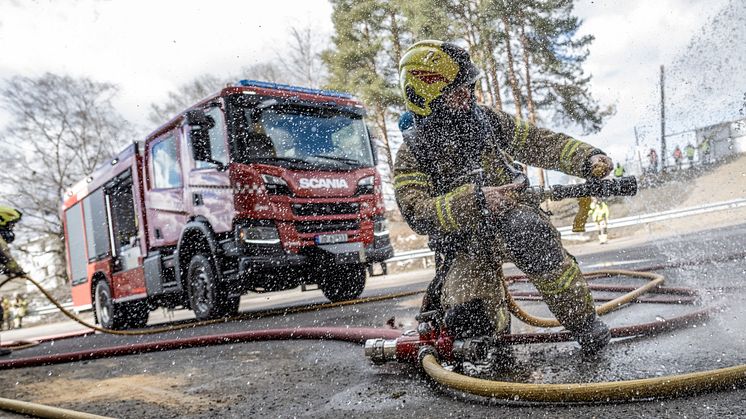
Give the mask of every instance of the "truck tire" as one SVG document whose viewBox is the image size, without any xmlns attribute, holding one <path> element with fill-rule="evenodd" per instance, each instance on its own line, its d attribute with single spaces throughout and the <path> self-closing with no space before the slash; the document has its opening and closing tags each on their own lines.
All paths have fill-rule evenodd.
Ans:
<svg viewBox="0 0 746 419">
<path fill-rule="evenodd" d="M 350 300 L 358 298 L 363 292 L 366 282 L 366 268 L 364 264 L 353 264 L 349 265 L 339 265 L 332 268 L 322 268 L 322 278 L 319 282 L 319 286 L 326 298 L 333 302 L 338 302 Z"/>
<path fill-rule="evenodd" d="M 124 303 L 114 303 L 110 286 L 106 280 L 101 280 L 96 283 L 94 295 L 94 304 L 96 313 L 96 317 L 100 325 L 105 328 L 115 330 L 144 327 L 147 323 L 149 312 L 147 304 L 144 300 Z"/>
<path fill-rule="evenodd" d="M 196 318 L 200 321 L 235 315 L 238 311 L 241 296 L 231 295 L 227 287 L 218 280 L 213 264 L 207 256 L 201 254 L 197 254 L 191 258 L 188 270 L 187 279 L 188 290 L 190 305 L 195 314 Z"/>
</svg>

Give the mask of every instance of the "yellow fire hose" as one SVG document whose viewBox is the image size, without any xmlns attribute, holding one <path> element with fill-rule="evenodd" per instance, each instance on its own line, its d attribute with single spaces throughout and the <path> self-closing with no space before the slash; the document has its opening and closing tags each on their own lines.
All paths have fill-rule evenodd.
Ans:
<svg viewBox="0 0 746 419">
<path fill-rule="evenodd" d="M 86 327 L 103 333 L 119 335 L 148 335 L 225 322 L 246 317 L 241 315 L 228 318 L 224 318 L 145 330 L 129 331 L 112 330 L 94 325 L 80 318 L 67 310 L 35 280 L 26 275 L 19 277 L 30 282 L 54 305 L 66 316 L 72 320 Z M 106 417 L 34 403 L 8 399 L 0 398 L 0 410 L 10 411 L 22 414 L 45 418 L 92 419 Z M 349 301 L 312 305 L 267 311 L 262 314 L 265 316 L 276 314 L 287 314 L 362 303 L 409 296 L 421 293 L 421 291 L 409 291 L 384 296 L 368 297 Z M 34 346 L 38 343 L 30 342 L 11 349 L 18 350 Z M 0 283 L 0 288 L 13 278 L 8 278 Z"/>
<path fill-rule="evenodd" d="M 0 398 L 0 410 L 12 411 L 20 414 L 43 418 L 66 419 L 111 419 L 113 418 L 91 414 L 39 404 L 21 401 L 10 399 Z"/>
<path fill-rule="evenodd" d="M 514 401 L 557 403 L 580 402 L 618 402 L 660 397 L 668 397 L 701 392 L 730 386 L 746 381 L 746 364 L 714 370 L 662 377 L 611 382 L 554 384 L 534 384 L 493 381 L 469 377 L 449 371 L 442 367 L 433 355 L 424 355 L 422 365 L 427 374 L 437 382 L 453 389 L 476 395 Z M 598 307 L 597 312 L 604 315 L 633 301 L 642 294 L 662 284 L 663 277 L 657 274 L 618 270 L 606 270 L 587 274 L 589 278 L 603 276 L 624 275 L 652 280 L 639 288 Z M 143 331 L 115 331 L 89 324 L 66 310 L 32 278 L 23 277 L 31 282 L 67 316 L 85 326 L 100 332 L 127 335 L 151 334 L 226 321 L 221 319 Z M 522 310 L 506 292 L 511 312 L 527 324 L 542 327 L 555 327 L 560 325 L 555 319 L 536 317 Z M 23 412 L 44 417 L 92 418 L 97 416 L 66 410 L 68 416 L 43 416 L 47 409 L 57 409 L 40 405 L 34 405 L 40 407 L 39 413 L 32 413 L 31 409 Z M 26 409 L 34 404 L 0 398 L 0 409 L 15 411 L 20 408 Z M 415 295 L 418 291 L 401 293 L 397 296 Z M 364 301 L 374 301 L 389 297 L 372 297 Z M 362 302 L 358 301 L 330 305 L 339 305 Z"/>
<path fill-rule="evenodd" d="M 652 273 L 623 270 L 605 270 L 584 274 L 585 279 L 601 277 L 620 276 L 624 276 L 650 279 L 651 281 L 636 289 L 597 307 L 596 311 L 598 315 L 604 315 L 616 310 L 633 301 L 643 294 L 663 284 L 664 280 L 663 276 L 658 274 Z M 555 318 L 545 318 L 533 316 L 522 309 L 515 301 L 509 292 L 505 281 L 503 281 L 507 303 L 510 312 L 520 320 L 532 326 L 548 328 L 562 326 Z"/>
<path fill-rule="evenodd" d="M 609 382 L 583 383 L 537 384 L 495 381 L 476 378 L 459 374 L 443 368 L 433 354 L 427 354 L 422 359 L 422 367 L 431 378 L 440 384 L 452 389 L 475 395 L 512 401 L 551 403 L 602 403 L 625 402 L 655 398 L 665 398 L 693 394 L 730 387 L 746 382 L 746 364 L 712 370 L 651 378 Z M 631 302 L 644 293 L 662 284 L 664 280 L 663 276 L 656 274 L 622 270 L 606 270 L 585 274 L 586 278 L 619 275 L 651 279 L 646 285 L 597 307 L 597 313 L 602 316 Z M 507 299 L 511 313 L 528 324 L 539 327 L 556 327 L 560 324 L 554 319 L 536 317 L 526 312 L 519 307 L 507 291 Z"/>
<path fill-rule="evenodd" d="M 118 335 L 135 336 L 157 334 L 179 330 L 243 319 L 250 317 L 254 318 L 270 316 L 280 314 L 290 314 L 314 310 L 319 310 L 329 308 L 384 300 L 388 299 L 405 297 L 421 293 L 421 291 L 410 291 L 380 296 L 367 297 L 359 299 L 339 302 L 310 305 L 272 310 L 267 311 L 258 316 L 253 316 L 244 314 L 230 317 L 194 322 L 178 325 L 140 330 L 115 330 L 101 327 L 90 323 L 80 318 L 66 309 L 47 291 L 36 280 L 26 275 L 15 277 L 16 278 L 21 278 L 30 282 L 54 305 L 67 317 L 76 322 L 90 329 L 103 333 Z M 0 283 L 0 288 L 6 283 L 14 278 L 10 278 Z"/>
<path fill-rule="evenodd" d="M 422 360 L 422 365 L 427 374 L 437 382 L 453 389 L 476 395 L 513 401 L 544 402 L 544 403 L 595 402 L 611 403 L 616 402 L 626 402 L 654 398 L 666 398 L 704 392 L 709 390 L 726 388 L 746 381 L 746 364 L 725 368 L 677 375 L 621 381 L 588 383 L 544 384 L 533 384 L 485 380 L 466 376 L 446 370 L 441 366 L 433 355 L 426 355 Z"/>
</svg>

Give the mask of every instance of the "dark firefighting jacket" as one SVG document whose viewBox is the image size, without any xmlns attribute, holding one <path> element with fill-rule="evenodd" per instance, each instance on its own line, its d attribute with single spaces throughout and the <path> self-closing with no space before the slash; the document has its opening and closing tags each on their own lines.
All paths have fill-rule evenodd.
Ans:
<svg viewBox="0 0 746 419">
<path fill-rule="evenodd" d="M 480 186 L 498 186 L 513 182 L 518 174 L 514 165 L 514 159 L 529 165 L 563 172 L 572 176 L 586 177 L 590 175 L 589 157 L 604 152 L 569 136 L 533 126 L 527 122 L 501 111 L 495 111 L 483 106 L 474 106 L 468 115 L 453 119 L 432 117 L 418 119 L 413 127 L 404 131 L 404 142 L 398 152 L 394 169 L 394 186 L 397 202 L 403 216 L 413 230 L 420 234 L 431 236 L 431 244 L 459 241 L 464 234 L 471 234 L 483 225 L 486 212 Z"/>
</svg>

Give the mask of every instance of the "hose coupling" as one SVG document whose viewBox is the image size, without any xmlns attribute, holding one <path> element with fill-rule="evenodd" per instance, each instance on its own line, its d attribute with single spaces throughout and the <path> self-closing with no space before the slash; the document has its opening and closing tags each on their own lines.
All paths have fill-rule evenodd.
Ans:
<svg viewBox="0 0 746 419">
<path fill-rule="evenodd" d="M 370 339 L 366 340 L 364 349 L 366 358 L 367 357 L 375 364 L 381 364 L 397 360 L 396 355 L 396 350 L 397 340 L 389 340 L 381 338 L 376 339 Z"/>
<path fill-rule="evenodd" d="M 453 344 L 452 354 L 455 359 L 462 362 L 465 361 L 472 362 L 486 359 L 489 355 L 490 349 L 495 346 L 494 338 L 486 337 L 480 337 L 478 338 L 471 338 L 455 340 Z"/>
<path fill-rule="evenodd" d="M 426 355 L 432 355 L 436 358 L 438 358 L 438 354 L 436 348 L 430 345 L 424 345 L 419 348 L 417 355 L 418 363 L 417 365 L 422 365 L 422 361 Z"/>
</svg>

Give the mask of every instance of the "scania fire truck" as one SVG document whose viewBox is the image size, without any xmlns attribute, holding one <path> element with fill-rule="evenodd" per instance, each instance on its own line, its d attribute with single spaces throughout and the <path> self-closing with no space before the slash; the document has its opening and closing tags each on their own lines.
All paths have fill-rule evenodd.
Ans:
<svg viewBox="0 0 746 419">
<path fill-rule="evenodd" d="M 198 103 L 167 122 L 142 141 L 134 143 L 71 188 L 63 198 L 62 213 L 66 239 L 67 265 L 75 308 L 93 308 L 98 322 L 108 328 L 143 327 L 151 310 L 157 307 L 189 307 L 200 320 L 232 315 L 238 311 L 240 296 L 247 292 L 272 292 L 315 283 L 331 302 L 357 298 L 365 287 L 367 266 L 393 256 L 384 214 L 381 179 L 377 172 L 375 149 L 364 121 L 365 111 L 361 103 L 348 94 L 243 79 Z"/>
</svg>

